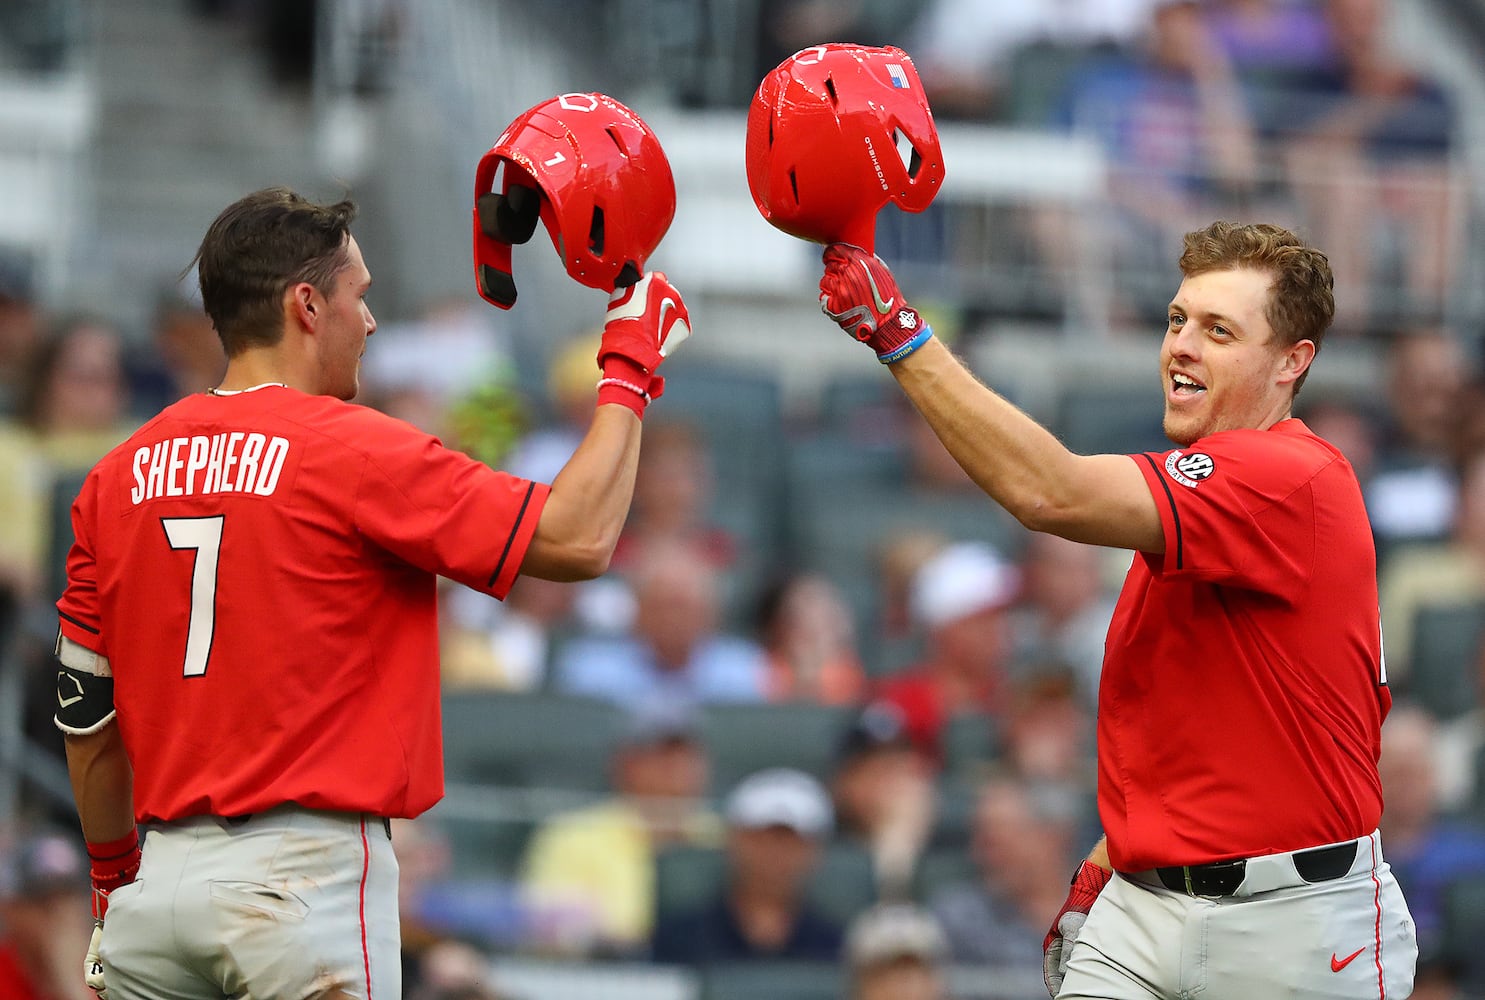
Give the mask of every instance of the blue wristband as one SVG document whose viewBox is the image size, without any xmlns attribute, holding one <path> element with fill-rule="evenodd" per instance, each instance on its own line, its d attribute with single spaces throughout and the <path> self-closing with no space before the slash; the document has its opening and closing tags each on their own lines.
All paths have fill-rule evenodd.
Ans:
<svg viewBox="0 0 1485 1000">
<path fill-rule="evenodd" d="M 933 335 L 932 329 L 927 323 L 923 323 L 919 331 L 910 339 L 887 353 L 877 355 L 879 362 L 883 364 L 890 364 L 898 361 L 906 357 L 924 345 Z"/>
</svg>

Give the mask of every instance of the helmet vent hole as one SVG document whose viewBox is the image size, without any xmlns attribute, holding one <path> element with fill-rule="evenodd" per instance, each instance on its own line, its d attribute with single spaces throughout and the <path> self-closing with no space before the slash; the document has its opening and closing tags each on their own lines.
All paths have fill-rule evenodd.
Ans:
<svg viewBox="0 0 1485 1000">
<path fill-rule="evenodd" d="M 921 159 L 916 148 L 910 139 L 900 130 L 894 129 L 894 140 L 899 158 L 910 177 L 916 177 L 917 172 L 921 165 Z"/>
<path fill-rule="evenodd" d="M 602 256 L 604 252 L 604 217 L 602 208 L 594 207 L 588 238 L 588 248 L 596 256 Z"/>
<path fill-rule="evenodd" d="M 624 145 L 616 129 L 612 127 L 608 127 L 604 130 L 608 136 L 621 153 L 627 153 Z"/>
<path fill-rule="evenodd" d="M 835 85 L 832 77 L 827 76 L 825 80 L 825 86 L 828 92 L 830 100 L 833 106 L 838 106 L 839 100 Z"/>
<path fill-rule="evenodd" d="M 794 202 L 797 205 L 799 201 L 799 195 L 797 179 L 795 171 L 791 169 L 788 174 L 790 184 Z"/>
</svg>

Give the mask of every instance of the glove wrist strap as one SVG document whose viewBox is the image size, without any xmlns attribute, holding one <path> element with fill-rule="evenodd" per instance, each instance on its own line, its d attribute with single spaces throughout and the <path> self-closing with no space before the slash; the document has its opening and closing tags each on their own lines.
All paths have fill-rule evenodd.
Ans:
<svg viewBox="0 0 1485 1000">
<path fill-rule="evenodd" d="M 898 346 L 877 355 L 878 361 L 885 365 L 895 363 L 910 355 L 927 343 L 933 335 L 932 328 L 924 322 L 912 337 Z"/>
</svg>

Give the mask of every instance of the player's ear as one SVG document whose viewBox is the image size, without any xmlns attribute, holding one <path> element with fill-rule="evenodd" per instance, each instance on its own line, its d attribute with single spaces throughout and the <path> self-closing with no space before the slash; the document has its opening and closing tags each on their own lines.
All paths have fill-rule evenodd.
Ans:
<svg viewBox="0 0 1485 1000">
<path fill-rule="evenodd" d="M 1280 384 L 1291 384 L 1303 376 L 1313 362 L 1317 349 L 1313 341 L 1304 339 L 1287 348 L 1280 360 L 1281 362 L 1278 374 Z"/>
<path fill-rule="evenodd" d="M 299 282 L 288 287 L 284 293 L 284 310 L 286 318 L 307 329 L 313 329 L 317 320 L 321 304 L 317 289 L 310 282 Z"/>
</svg>

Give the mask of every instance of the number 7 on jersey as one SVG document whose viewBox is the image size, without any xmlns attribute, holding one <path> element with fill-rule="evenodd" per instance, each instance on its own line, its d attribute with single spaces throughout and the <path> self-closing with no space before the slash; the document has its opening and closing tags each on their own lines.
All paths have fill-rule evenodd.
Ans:
<svg viewBox="0 0 1485 1000">
<path fill-rule="evenodd" d="M 213 639 L 216 607 L 217 571 L 225 515 L 184 518 L 162 518 L 161 523 L 171 548 L 176 550 L 195 549 L 192 572 L 190 610 L 184 657 L 184 675 L 188 677 L 205 675 Z"/>
</svg>

